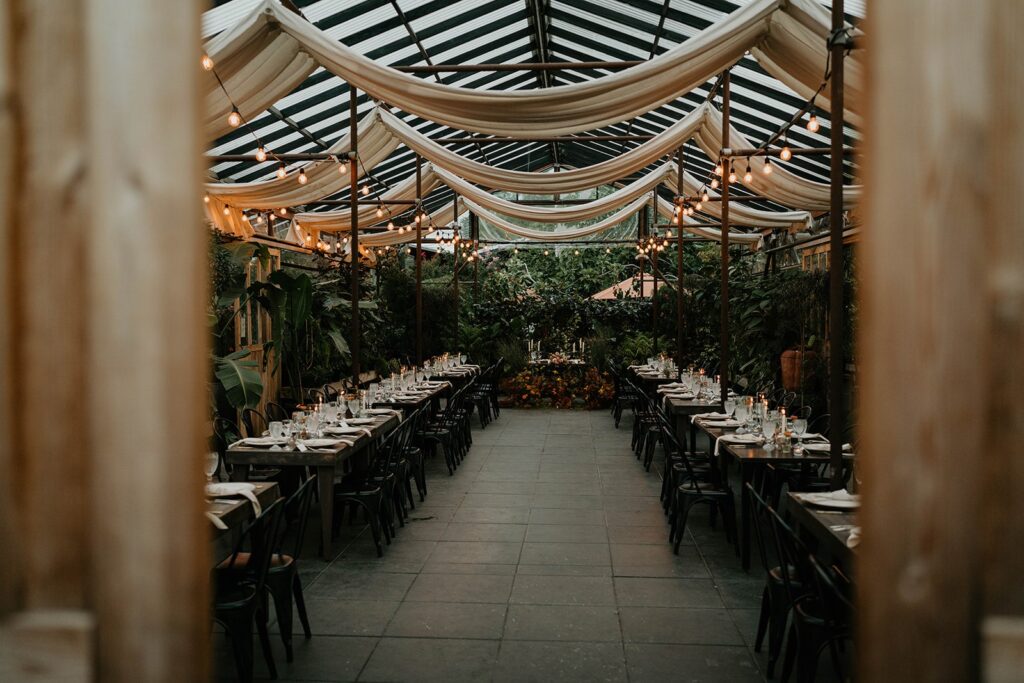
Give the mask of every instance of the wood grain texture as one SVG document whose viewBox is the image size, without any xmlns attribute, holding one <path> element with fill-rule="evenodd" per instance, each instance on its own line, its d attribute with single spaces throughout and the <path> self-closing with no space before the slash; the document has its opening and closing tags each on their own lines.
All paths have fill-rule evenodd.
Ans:
<svg viewBox="0 0 1024 683">
<path fill-rule="evenodd" d="M 990 54 L 996 0 L 972 2 L 909 0 L 873 3 L 866 28 L 870 86 L 865 155 L 865 226 L 858 262 L 861 278 L 861 330 L 857 351 L 863 367 L 860 401 L 863 479 L 863 539 L 859 569 L 859 678 L 866 681 L 978 681 L 978 621 L 982 601 L 979 560 L 983 470 L 992 453 L 993 372 L 1010 372 L 1021 363 L 1019 349 L 994 349 L 991 328 L 992 298 L 986 290 L 998 235 L 992 219 L 1001 193 L 1020 193 L 1006 175 L 994 175 L 991 156 L 1009 116 L 1019 118 L 1021 113 L 998 110 Z"/>
<path fill-rule="evenodd" d="M 205 680 L 208 676 L 208 523 L 204 517 L 202 455 L 206 448 L 204 427 L 207 417 L 208 342 L 204 319 L 207 297 L 207 236 L 200 217 L 201 136 L 199 132 L 199 3 L 194 0 L 170 3 L 159 0 L 87 0 L 85 23 L 91 174 L 92 243 L 103 247 L 91 250 L 87 265 L 89 289 L 89 383 L 84 398 L 90 405 L 94 520 L 92 535 L 98 552 L 93 555 L 95 609 L 99 626 L 98 673 L 103 681 L 166 681 Z"/>
</svg>

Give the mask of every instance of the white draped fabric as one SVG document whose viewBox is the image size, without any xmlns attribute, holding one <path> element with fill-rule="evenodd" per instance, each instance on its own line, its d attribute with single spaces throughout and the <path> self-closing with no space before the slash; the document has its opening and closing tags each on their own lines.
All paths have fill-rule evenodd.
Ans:
<svg viewBox="0 0 1024 683">
<path fill-rule="evenodd" d="M 583 204 L 556 207 L 525 205 L 496 196 L 438 168 L 435 172 L 441 180 L 460 196 L 476 205 L 494 212 L 540 223 L 569 223 L 590 219 L 617 209 L 649 192 L 659 185 L 673 168 L 675 164 L 665 164 L 608 195 Z"/>
<path fill-rule="evenodd" d="M 715 241 L 721 241 L 721 231 L 717 229 L 692 226 L 687 226 L 686 223 L 696 223 L 692 218 L 684 216 L 683 227 L 684 231 Z M 738 244 L 758 244 L 762 238 L 760 234 L 752 234 L 729 231 L 730 240 Z M 658 196 L 656 207 L 657 213 L 667 221 L 671 221 L 674 214 L 674 204 Z"/>
<path fill-rule="evenodd" d="M 296 206 L 313 202 L 349 187 L 351 181 L 348 172 L 342 174 L 338 163 L 331 161 L 321 161 L 303 165 L 308 181 L 301 185 L 297 179 L 298 173 L 292 171 L 284 178 L 244 183 L 207 183 L 205 187 L 207 194 L 227 204 L 248 209 L 270 209 Z M 357 167 L 357 177 L 361 177 L 368 171 L 388 157 L 400 144 L 379 122 L 379 112 L 375 109 L 357 125 L 359 157 L 361 162 Z M 345 156 L 351 147 L 350 135 L 346 135 L 328 149 L 328 153 Z"/>
<path fill-rule="evenodd" d="M 318 212 L 307 212 L 296 214 L 293 219 L 300 223 L 326 232 L 351 231 L 351 211 L 347 208 L 342 210 Z M 381 203 L 395 214 L 401 213 L 410 207 L 403 202 L 417 199 L 415 175 L 406 178 L 380 197 Z M 441 184 L 429 163 L 425 164 L 421 174 L 422 196 L 426 196 Z M 387 218 L 378 218 L 376 214 L 378 207 L 373 205 L 361 205 L 358 210 L 358 224 L 364 228 Z M 402 201 L 402 204 L 391 204 L 392 201 Z"/>
<path fill-rule="evenodd" d="M 465 205 L 482 219 L 494 226 L 512 234 L 529 239 L 551 241 L 562 241 L 579 239 L 588 236 L 607 230 L 620 224 L 638 211 L 649 201 L 649 197 L 640 197 L 633 200 L 611 215 L 594 224 L 579 228 L 551 231 L 530 229 L 514 224 L 468 199 L 464 199 Z"/>
<path fill-rule="evenodd" d="M 768 228 L 787 228 L 795 226 L 805 226 L 811 221 L 811 215 L 805 211 L 769 211 L 754 208 L 739 202 L 731 202 L 730 207 L 730 219 L 733 225 Z M 688 172 L 684 172 L 684 189 L 686 194 L 692 197 L 699 194 L 705 185 Z M 701 211 L 717 218 L 721 218 L 721 202 L 712 201 L 702 204 Z M 671 188 L 677 188 L 677 169 L 674 163 L 664 183 Z M 709 188 L 705 188 L 711 200 L 719 198 L 719 193 Z"/>
<path fill-rule="evenodd" d="M 708 81 L 752 50 L 764 55 L 766 71 L 806 93 L 816 91 L 824 74 L 827 52 L 823 37 L 828 35 L 828 17 L 809 0 L 754 0 L 674 48 L 636 67 L 590 81 L 544 89 L 513 91 L 476 90 L 434 83 L 384 66 L 345 46 L 298 15 L 283 8 L 276 0 L 265 0 L 228 35 L 213 40 L 207 47 L 208 53 L 228 69 L 230 95 L 240 103 L 270 102 L 287 90 L 268 70 L 249 73 L 237 65 L 253 62 L 289 65 L 285 72 L 292 83 L 303 70 L 300 53 L 311 56 L 317 63 L 357 88 L 404 111 L 463 130 L 502 135 L 522 135 L 524 131 L 537 136 L 570 134 L 624 121 L 651 110 Z M 851 104 L 859 91 L 860 65 L 849 59 Z M 856 121 L 858 117 L 854 104 L 846 119 Z M 291 39 L 279 41 L 281 34 Z"/>
</svg>

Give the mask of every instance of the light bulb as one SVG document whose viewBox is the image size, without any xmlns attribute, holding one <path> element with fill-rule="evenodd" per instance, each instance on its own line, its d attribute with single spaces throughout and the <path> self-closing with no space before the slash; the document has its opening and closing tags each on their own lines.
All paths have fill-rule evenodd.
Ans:
<svg viewBox="0 0 1024 683">
<path fill-rule="evenodd" d="M 611 254 L 611 250 L 610 248 L 606 248 L 606 254 Z"/>
<path fill-rule="evenodd" d="M 695 207 L 696 210 L 699 211 L 702 209 L 702 203 L 700 202 L 698 202 Z"/>
<path fill-rule="evenodd" d="M 667 230 L 669 231 L 666 231 L 666 238 L 670 238 L 674 235 L 673 234 L 671 230 Z"/>
<path fill-rule="evenodd" d="M 762 172 L 766 175 L 770 175 L 773 171 L 773 169 L 767 157 L 766 157 L 762 168 Z"/>
<path fill-rule="evenodd" d="M 694 208 L 691 206 L 692 207 L 688 207 L 687 214 L 687 215 L 692 216 L 695 212 Z"/>
<path fill-rule="evenodd" d="M 370 191 L 369 186 L 367 185 L 363 185 L 360 191 L 364 196 L 369 195 Z"/>
<path fill-rule="evenodd" d="M 267 154 L 264 148 L 261 145 L 257 150 L 255 156 L 257 161 L 262 162 L 266 161 L 267 157 Z"/>
<path fill-rule="evenodd" d="M 204 195 L 204 203 L 208 203 L 210 202 L 210 198 L 209 195 Z"/>
<path fill-rule="evenodd" d="M 748 163 L 748 165 L 744 174 L 743 179 L 745 183 L 749 183 L 752 181 L 753 177 L 751 168 Z"/>
<path fill-rule="evenodd" d="M 383 208 L 379 206 L 376 210 L 376 217 L 378 218 L 382 218 L 384 214 Z"/>
<path fill-rule="evenodd" d="M 242 122 L 242 118 L 237 108 L 234 108 L 228 116 L 227 121 L 230 127 L 237 128 Z"/>
<path fill-rule="evenodd" d="M 230 215 L 230 211 L 229 207 L 225 206 L 222 211 L 223 215 L 228 216 Z"/>
<path fill-rule="evenodd" d="M 714 170 L 714 174 L 718 176 L 722 176 L 723 172 L 723 167 L 721 163 L 719 162 L 716 166 Z"/>
<path fill-rule="evenodd" d="M 734 169 L 730 169 L 729 176 L 728 174 L 728 179 L 730 183 L 735 183 L 737 179 L 737 176 Z"/>
<path fill-rule="evenodd" d="M 284 164 L 280 164 L 276 172 L 277 178 L 282 179 L 287 176 L 287 170 Z"/>
<path fill-rule="evenodd" d="M 719 186 L 719 182 L 717 178 L 713 178 L 710 184 L 712 189 L 714 189 L 718 187 Z"/>
<path fill-rule="evenodd" d="M 515 248 L 514 249 L 514 253 L 517 254 L 519 253 L 519 251 L 517 247 Z"/>
<path fill-rule="evenodd" d="M 346 163 L 339 163 L 339 172 L 341 175 L 345 175 L 347 173 L 348 169 L 348 164 Z"/>
<path fill-rule="evenodd" d="M 548 256 L 549 255 L 549 251 L 547 250 L 545 250 L 544 253 L 545 256 Z"/>
<path fill-rule="evenodd" d="M 808 131 L 813 133 L 818 131 L 820 127 L 818 120 L 815 114 L 812 112 L 807 122 L 806 127 Z"/>
<path fill-rule="evenodd" d="M 417 213 L 415 217 L 415 221 L 417 224 L 421 223 L 422 219 L 422 217 L 421 215 Z"/>
<path fill-rule="evenodd" d="M 792 151 L 788 146 L 784 146 L 781 150 L 779 155 L 781 160 L 786 161 L 790 160 L 792 156 Z"/>
<path fill-rule="evenodd" d="M 709 201 L 709 195 L 707 191 L 704 191 L 702 195 L 701 200 L 706 203 Z"/>
<path fill-rule="evenodd" d="M 214 66 L 214 61 L 208 55 L 204 54 L 201 59 L 201 64 L 205 71 L 209 71 L 213 70 Z"/>
<path fill-rule="evenodd" d="M 388 224 L 387 225 L 387 229 L 392 232 L 395 228 L 395 226 L 393 222 L 389 220 Z"/>
<path fill-rule="evenodd" d="M 673 216 L 672 223 L 678 225 L 679 221 L 679 217 L 677 216 Z"/>
<path fill-rule="evenodd" d="M 285 208 L 281 208 L 279 211 L 280 216 L 282 217 L 286 217 L 287 213 L 287 209 Z"/>
<path fill-rule="evenodd" d="M 577 248 L 574 252 L 575 255 L 579 255 L 580 253 L 580 252 Z"/>
<path fill-rule="evenodd" d="M 299 184 L 306 184 L 308 180 L 304 170 L 300 170 L 299 175 L 298 173 L 297 179 Z"/>
</svg>

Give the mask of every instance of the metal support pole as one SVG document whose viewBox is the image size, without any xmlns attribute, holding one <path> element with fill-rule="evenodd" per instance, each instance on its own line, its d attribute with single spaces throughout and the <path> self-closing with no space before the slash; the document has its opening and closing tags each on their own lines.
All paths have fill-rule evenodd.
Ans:
<svg viewBox="0 0 1024 683">
<path fill-rule="evenodd" d="M 829 411 L 831 415 L 830 440 L 831 484 L 834 489 L 842 488 L 842 447 L 845 429 L 843 340 L 844 336 L 844 311 L 843 282 L 844 278 L 843 215 L 844 41 L 837 39 L 844 26 L 844 0 L 832 0 L 831 77 L 830 107 L 831 139 L 830 248 L 829 253 L 830 269 L 829 348 Z"/>
<path fill-rule="evenodd" d="M 720 354 L 719 370 L 721 387 L 721 399 L 723 403 L 728 398 L 729 380 L 729 213 L 729 170 L 724 164 L 731 161 L 722 158 L 721 207 L 721 255 Z M 722 115 L 723 119 L 722 148 L 729 148 L 730 126 L 731 73 L 727 71 L 723 74 L 722 85 Z"/>
<path fill-rule="evenodd" d="M 676 339 L 677 348 L 676 363 L 679 368 L 683 368 L 684 321 L 683 282 L 684 260 L 684 244 L 682 218 L 677 228 L 677 258 L 676 323 L 677 330 Z M 685 193 L 684 182 L 684 158 L 685 146 L 681 146 L 677 151 L 677 169 L 678 167 L 676 194 L 677 200 L 676 209 L 682 208 L 678 203 Z"/>
<path fill-rule="evenodd" d="M 415 365 L 420 367 L 423 358 L 422 347 L 422 261 L 423 254 L 422 247 L 422 219 L 423 215 L 420 204 L 422 197 L 421 157 L 416 153 L 415 158 L 415 172 L 417 205 L 414 217 L 414 223 L 416 228 L 415 285 Z"/>
<path fill-rule="evenodd" d="M 360 381 L 360 348 L 361 330 L 359 305 L 360 301 L 360 264 L 358 204 L 353 202 L 351 206 L 350 222 L 351 274 L 350 292 L 351 300 L 351 338 L 350 342 L 351 354 L 352 380 L 354 388 L 358 388 Z M 353 86 L 350 90 L 350 128 L 351 150 L 349 159 L 350 195 L 353 199 L 358 197 L 358 144 L 357 91 Z"/>
<path fill-rule="evenodd" d="M 456 241 L 453 252 L 454 266 L 453 264 L 454 278 L 453 286 L 454 290 L 454 343 L 455 349 L 460 348 L 459 341 L 460 301 L 460 275 L 459 258 L 460 244 Z M 458 195 L 453 195 L 453 219 L 455 232 L 461 242 L 461 232 L 458 221 Z"/>
<path fill-rule="evenodd" d="M 651 251 L 652 259 L 652 275 L 653 279 L 652 298 L 652 325 L 653 347 L 656 356 L 659 351 L 658 327 L 659 311 L 659 306 L 657 294 L 659 278 L 658 253 L 656 249 L 652 247 Z M 644 206 L 644 213 L 648 214 L 648 207 Z"/>
<path fill-rule="evenodd" d="M 471 214 L 471 237 L 474 255 L 478 251 L 479 239 L 479 217 L 475 214 Z M 474 303 L 478 303 L 479 287 L 479 272 L 478 270 L 479 258 L 474 256 L 473 265 L 474 263 L 473 280 L 473 291 Z"/>
</svg>

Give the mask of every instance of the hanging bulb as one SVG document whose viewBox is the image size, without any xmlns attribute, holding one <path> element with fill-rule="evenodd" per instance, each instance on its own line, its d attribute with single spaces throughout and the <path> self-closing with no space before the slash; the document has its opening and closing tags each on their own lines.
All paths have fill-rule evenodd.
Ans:
<svg viewBox="0 0 1024 683">
<path fill-rule="evenodd" d="M 702 202 L 707 203 L 709 200 L 709 194 L 706 190 L 702 193 L 701 200 Z"/>
<path fill-rule="evenodd" d="M 279 211 L 279 215 L 282 217 L 286 217 L 287 215 L 287 209 L 282 207 Z"/>
<path fill-rule="evenodd" d="M 302 185 L 307 183 L 308 179 L 305 173 L 304 169 L 299 172 L 297 179 L 299 184 Z"/>
<path fill-rule="evenodd" d="M 695 212 L 694 207 L 690 206 L 687 210 L 687 215 L 691 216 L 694 215 Z"/>
<path fill-rule="evenodd" d="M 606 248 L 606 254 L 611 254 L 611 250 L 610 248 Z"/>
<path fill-rule="evenodd" d="M 237 108 L 233 108 L 227 118 L 227 122 L 231 128 L 236 128 L 242 124 L 242 118 Z"/>
<path fill-rule="evenodd" d="M 208 71 L 212 71 L 214 67 L 214 61 L 208 55 L 204 54 L 201 59 L 201 64 L 204 70 Z"/>
<path fill-rule="evenodd" d="M 210 202 L 210 198 L 208 194 L 204 194 L 204 203 L 208 203 Z"/>
<path fill-rule="evenodd" d="M 339 162 L 338 166 L 339 168 L 339 172 L 342 176 L 343 175 L 347 174 L 348 170 L 348 164 L 344 162 Z"/>
<path fill-rule="evenodd" d="M 279 179 L 284 179 L 287 175 L 287 170 L 284 164 L 280 163 L 278 168 L 276 174 Z"/>
<path fill-rule="evenodd" d="M 735 172 L 735 170 L 730 164 L 730 171 L 728 175 L 728 181 L 731 183 L 735 183 L 737 179 L 737 176 Z"/>
<path fill-rule="evenodd" d="M 719 182 L 717 178 L 713 178 L 710 185 L 712 189 L 714 189 L 718 188 L 719 184 Z"/>
<path fill-rule="evenodd" d="M 722 176 L 723 172 L 723 166 L 721 162 L 719 162 L 716 166 L 714 170 L 714 174 L 717 176 Z"/>
<path fill-rule="evenodd" d="M 806 127 L 808 131 L 814 133 L 818 131 L 820 127 L 818 120 L 813 110 L 812 110 L 809 118 L 807 122 Z"/>
<path fill-rule="evenodd" d="M 580 253 L 579 249 L 576 249 L 574 252 L 575 255 L 580 255 Z"/>
<path fill-rule="evenodd" d="M 702 208 L 702 203 L 698 201 L 695 207 L 696 211 L 700 211 Z"/>
<path fill-rule="evenodd" d="M 765 157 L 763 166 L 762 167 L 762 174 L 769 175 L 773 172 L 773 168 L 770 163 L 769 158 Z"/>
<path fill-rule="evenodd" d="M 230 215 L 230 211 L 229 207 L 225 206 L 222 211 L 222 212 L 224 216 L 228 216 Z"/>
<path fill-rule="evenodd" d="M 679 216 L 677 215 L 672 217 L 672 223 L 678 225 L 679 223 Z"/>
<path fill-rule="evenodd" d="M 376 216 L 378 219 L 383 217 L 384 213 L 383 207 L 379 204 L 376 210 Z"/>
<path fill-rule="evenodd" d="M 388 230 L 391 231 L 395 230 L 395 226 L 393 222 L 389 220 L 387 227 Z"/>
<path fill-rule="evenodd" d="M 360 190 L 361 194 L 365 196 L 370 194 L 370 190 L 368 185 L 363 185 Z"/>
<path fill-rule="evenodd" d="M 666 238 L 672 238 L 673 234 L 671 230 L 667 230 L 669 231 L 666 231 Z"/>
<path fill-rule="evenodd" d="M 790 148 L 786 144 L 781 150 L 779 155 L 781 160 L 786 161 L 790 160 L 792 156 L 792 152 Z"/>
<path fill-rule="evenodd" d="M 548 250 L 544 250 L 544 255 L 547 256 L 549 255 L 549 251 Z"/>
<path fill-rule="evenodd" d="M 519 252 L 518 247 L 515 247 L 514 250 L 514 254 L 518 254 Z"/>
<path fill-rule="evenodd" d="M 421 214 L 417 213 L 415 216 L 415 222 L 418 224 L 420 224 L 422 220 L 422 218 Z"/>
<path fill-rule="evenodd" d="M 267 158 L 267 154 L 265 150 L 261 145 L 257 149 L 255 156 L 258 162 L 265 162 Z"/>
<path fill-rule="evenodd" d="M 745 172 L 743 178 L 744 183 L 749 183 L 753 180 L 752 170 L 748 160 L 748 164 Z"/>
</svg>

